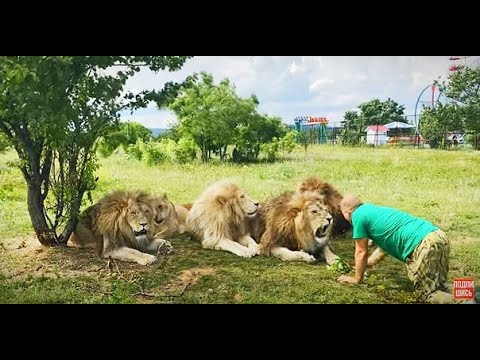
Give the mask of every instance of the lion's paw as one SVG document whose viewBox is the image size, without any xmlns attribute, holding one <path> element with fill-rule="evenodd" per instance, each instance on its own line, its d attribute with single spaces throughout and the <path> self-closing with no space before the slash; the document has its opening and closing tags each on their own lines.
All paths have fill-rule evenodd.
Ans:
<svg viewBox="0 0 480 360">
<path fill-rule="evenodd" d="M 260 246 L 257 244 L 251 244 L 248 248 L 252 250 L 255 256 L 256 255 L 260 254 Z"/>
<path fill-rule="evenodd" d="M 160 255 L 164 256 L 169 254 L 173 252 L 175 250 L 169 241 L 165 241 L 164 243 L 160 245 L 157 251 L 157 254 Z"/>
<path fill-rule="evenodd" d="M 303 251 L 301 251 L 299 255 L 299 260 L 308 262 L 309 263 L 315 262 L 316 260 L 314 256 L 307 253 Z"/>
<path fill-rule="evenodd" d="M 255 250 L 251 248 L 246 248 L 246 246 L 243 252 L 240 256 L 246 258 L 250 258 L 256 255 L 257 254 L 256 250 Z"/>
<path fill-rule="evenodd" d="M 143 257 L 136 262 L 141 265 L 150 265 L 157 261 L 158 260 L 157 257 L 149 254 L 144 254 L 144 256 L 141 256 Z"/>
</svg>

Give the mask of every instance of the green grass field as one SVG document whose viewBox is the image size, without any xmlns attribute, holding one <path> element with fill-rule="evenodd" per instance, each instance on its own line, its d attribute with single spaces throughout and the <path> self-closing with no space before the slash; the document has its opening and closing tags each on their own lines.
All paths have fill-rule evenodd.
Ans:
<svg viewBox="0 0 480 360">
<path fill-rule="evenodd" d="M 245 260 L 227 252 L 201 249 L 200 244 L 183 235 L 171 241 L 176 251 L 161 263 L 148 267 L 122 262 L 110 263 L 97 257 L 92 249 L 41 247 L 33 234 L 27 209 L 25 183 L 19 170 L 7 166 L 8 162 L 16 158 L 14 151 L 0 155 L 0 303 L 290 303 L 407 303 L 416 301 L 403 264 L 390 257 L 373 270 L 364 284 L 356 286 L 340 284 L 334 281 L 339 274 L 327 269 L 325 264 L 287 263 L 275 258 L 258 257 Z M 301 148 L 282 161 L 272 164 L 241 165 L 221 164 L 166 165 L 151 168 L 136 160 L 127 160 L 121 153 L 101 161 L 100 180 L 93 194 L 95 201 L 110 189 L 141 189 L 156 193 L 167 193 L 174 202 L 191 202 L 213 181 L 224 178 L 232 178 L 251 195 L 261 201 L 287 190 L 294 189 L 297 182 L 311 175 L 319 176 L 331 183 L 342 193 L 357 192 L 363 201 L 396 207 L 436 223 L 448 234 L 452 244 L 449 280 L 462 276 L 473 277 L 478 287 L 480 279 L 480 152 L 393 148 L 377 149 L 321 145 L 309 147 L 307 155 Z M 352 264 L 354 245 L 352 239 L 340 238 L 333 241 L 333 251 Z"/>
</svg>

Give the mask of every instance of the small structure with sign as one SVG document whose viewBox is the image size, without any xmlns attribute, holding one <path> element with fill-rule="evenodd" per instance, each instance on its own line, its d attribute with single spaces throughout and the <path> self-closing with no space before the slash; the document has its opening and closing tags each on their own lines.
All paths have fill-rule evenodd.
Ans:
<svg viewBox="0 0 480 360">
<path fill-rule="evenodd" d="M 294 118 L 295 128 L 298 132 L 307 131 L 313 136 L 311 137 L 312 143 L 319 143 L 323 144 L 327 142 L 327 125 L 329 121 L 326 117 L 300 116 Z"/>
</svg>

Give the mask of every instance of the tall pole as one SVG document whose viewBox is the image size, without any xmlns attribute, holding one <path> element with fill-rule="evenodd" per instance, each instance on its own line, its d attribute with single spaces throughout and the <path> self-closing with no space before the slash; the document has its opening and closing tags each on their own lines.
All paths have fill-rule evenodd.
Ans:
<svg viewBox="0 0 480 360">
<path fill-rule="evenodd" d="M 430 84 L 424 88 L 419 95 L 416 102 L 414 115 L 415 129 L 415 142 L 414 147 L 417 146 L 418 146 L 419 149 L 419 137 L 418 124 L 419 126 L 417 119 L 417 108 L 421 97 L 426 90 L 432 86 L 434 85 L 432 84 Z"/>
</svg>

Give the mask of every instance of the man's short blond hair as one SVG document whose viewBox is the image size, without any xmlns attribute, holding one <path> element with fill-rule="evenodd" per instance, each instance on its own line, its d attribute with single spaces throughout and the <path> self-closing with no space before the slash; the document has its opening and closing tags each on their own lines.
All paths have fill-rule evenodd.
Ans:
<svg viewBox="0 0 480 360">
<path fill-rule="evenodd" d="M 340 208 L 341 206 L 342 211 L 352 211 L 356 209 L 359 206 L 363 204 L 358 195 L 352 194 L 348 194 L 343 197 L 343 198 L 340 203 Z"/>
</svg>

